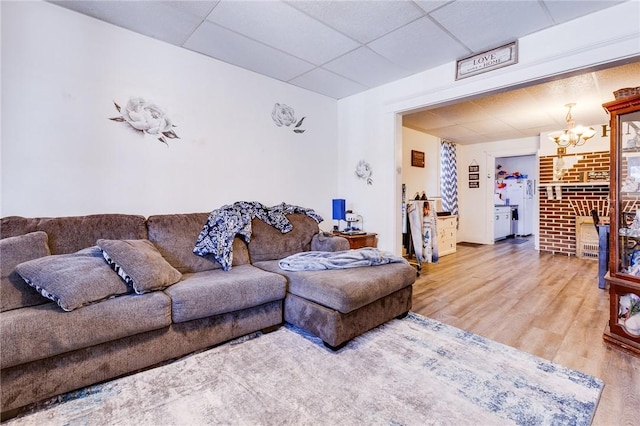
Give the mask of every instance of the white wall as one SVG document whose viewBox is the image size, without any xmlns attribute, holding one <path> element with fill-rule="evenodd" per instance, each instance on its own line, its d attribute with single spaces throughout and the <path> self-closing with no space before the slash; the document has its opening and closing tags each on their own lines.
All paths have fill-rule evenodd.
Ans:
<svg viewBox="0 0 640 426">
<path fill-rule="evenodd" d="M 514 86 L 538 81 L 565 73 L 640 55 L 640 27 L 636 24 L 640 11 L 640 2 L 630 1 L 523 38 L 519 40 L 519 60 L 517 64 L 455 82 L 455 63 L 450 63 L 380 87 L 340 100 L 338 104 L 340 154 L 340 192 L 353 203 L 360 214 L 368 219 L 368 229 L 379 233 L 379 247 L 399 253 L 401 249 L 400 197 L 402 170 L 402 136 L 398 114 L 406 111 L 460 100 Z M 492 241 L 487 211 L 477 211 L 478 202 L 484 203 L 486 188 L 493 189 L 488 183 L 494 179 L 487 171 L 487 161 L 492 154 L 486 149 L 462 148 L 458 150 L 458 173 L 468 173 L 466 168 L 474 157 L 481 166 L 481 189 L 469 194 L 470 189 L 460 191 L 460 225 L 458 241 Z M 352 165 L 362 156 L 368 157 L 378 176 L 373 187 L 362 190 L 351 177 Z M 513 154 L 498 151 L 492 155 L 523 155 L 537 152 L 537 146 L 526 146 L 532 141 L 525 141 L 523 148 L 512 147 Z M 495 163 L 491 157 L 491 170 Z"/>
<path fill-rule="evenodd" d="M 337 101 L 90 18 L 49 3 L 39 2 L 2 2 L 2 208 L 1 215 L 51 216 L 114 212 L 144 214 L 207 211 L 238 200 L 257 200 L 269 205 L 285 202 L 314 208 L 326 218 L 322 228 L 331 229 L 331 199 L 340 196 L 338 189 Z M 120 115 L 113 105 L 114 100 L 122 106 L 134 95 L 154 101 L 169 112 L 176 125 L 175 132 L 180 138 L 163 144 L 150 135 L 139 135 L 127 124 L 107 120 Z M 295 134 L 290 127 L 277 127 L 270 116 L 275 102 L 285 103 L 294 108 L 298 117 L 307 116 L 302 126 L 306 133 Z"/>
<path fill-rule="evenodd" d="M 406 184 L 407 199 L 413 199 L 416 192 L 421 194 L 424 190 L 429 198 L 440 196 L 440 139 L 431 135 L 402 126 L 402 157 L 403 161 L 402 170 L 402 183 Z M 422 151 L 425 155 L 425 168 L 411 166 L 411 150 Z"/>
</svg>

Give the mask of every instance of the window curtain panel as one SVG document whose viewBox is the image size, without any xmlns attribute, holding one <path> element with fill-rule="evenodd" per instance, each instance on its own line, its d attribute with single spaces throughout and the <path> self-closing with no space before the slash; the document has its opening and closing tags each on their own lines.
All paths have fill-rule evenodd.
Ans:
<svg viewBox="0 0 640 426">
<path fill-rule="evenodd" d="M 451 142 L 442 140 L 441 143 L 441 148 L 440 152 L 441 156 L 441 186 L 442 208 L 444 211 L 448 211 L 455 215 L 458 215 L 458 185 L 457 170 L 456 149 L 456 145 Z"/>
</svg>

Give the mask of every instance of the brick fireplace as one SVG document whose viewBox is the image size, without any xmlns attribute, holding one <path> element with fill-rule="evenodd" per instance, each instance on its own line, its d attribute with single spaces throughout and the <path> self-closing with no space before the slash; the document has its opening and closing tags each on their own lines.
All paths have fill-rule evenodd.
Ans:
<svg viewBox="0 0 640 426">
<path fill-rule="evenodd" d="M 598 172 L 609 170 L 609 151 L 581 153 L 581 158 L 563 177 L 561 189 L 561 196 L 559 200 L 554 188 L 551 200 L 544 185 L 553 182 L 553 166 L 554 160 L 558 156 L 548 156 L 540 157 L 540 185 L 538 193 L 540 210 L 539 219 L 539 247 L 540 251 L 576 256 L 579 252 L 576 243 L 576 221 L 581 217 L 591 217 L 591 209 L 596 209 L 600 217 L 608 220 L 609 212 L 609 185 L 601 182 L 590 184 L 582 179 L 584 173 L 593 171 Z"/>
</svg>

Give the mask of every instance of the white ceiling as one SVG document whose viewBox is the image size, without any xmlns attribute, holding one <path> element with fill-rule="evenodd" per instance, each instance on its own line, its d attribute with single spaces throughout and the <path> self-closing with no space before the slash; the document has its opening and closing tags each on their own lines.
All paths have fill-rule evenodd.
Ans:
<svg viewBox="0 0 640 426">
<path fill-rule="evenodd" d="M 459 0 L 419 0 L 283 1 L 279 0 L 141 1 L 64 0 L 50 2 L 101 20 L 333 98 L 338 99 L 504 44 L 524 36 L 623 2 L 616 0 L 525 0 L 517 1 Z M 554 95 L 552 104 L 544 105 L 550 94 L 534 87 L 405 117 L 408 126 L 461 143 L 481 142 L 529 135 L 535 129 L 555 130 L 562 128 L 566 102 L 579 102 L 574 112 L 577 120 L 588 119 L 581 100 L 562 81 L 548 87 Z M 612 98 L 611 89 L 601 90 L 603 79 L 592 73 L 582 77 L 574 77 L 570 86 L 590 90 L 595 86 L 599 92 L 610 92 L 606 98 L 599 98 L 597 105 Z M 521 96 L 525 97 L 524 116 L 508 105 Z M 636 67 L 633 87 L 640 85 Z M 616 89 L 629 86 L 612 83 Z"/>
</svg>

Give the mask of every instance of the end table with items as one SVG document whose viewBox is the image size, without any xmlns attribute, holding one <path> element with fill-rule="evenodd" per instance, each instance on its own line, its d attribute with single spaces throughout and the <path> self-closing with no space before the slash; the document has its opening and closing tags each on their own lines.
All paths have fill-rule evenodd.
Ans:
<svg viewBox="0 0 640 426">
<path fill-rule="evenodd" d="M 351 235 L 340 232 L 334 232 L 334 235 L 338 235 L 348 240 L 351 249 L 356 249 L 364 247 L 370 247 L 377 248 L 377 233 L 369 233 L 355 234 Z"/>
</svg>

